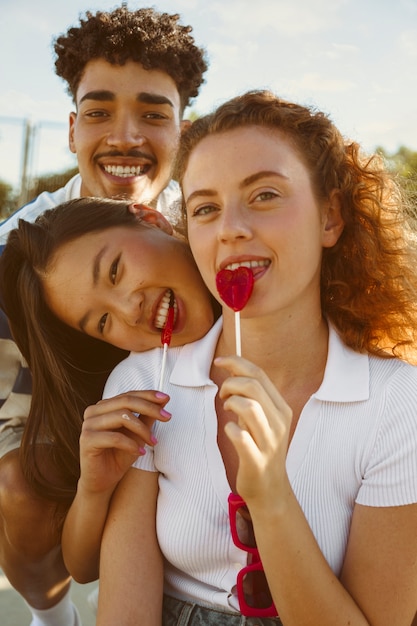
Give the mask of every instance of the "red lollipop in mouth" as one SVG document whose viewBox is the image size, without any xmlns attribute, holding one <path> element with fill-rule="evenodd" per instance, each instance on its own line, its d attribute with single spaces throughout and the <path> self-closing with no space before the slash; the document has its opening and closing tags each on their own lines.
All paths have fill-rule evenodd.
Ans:
<svg viewBox="0 0 417 626">
<path fill-rule="evenodd" d="M 158 389 L 162 390 L 164 379 L 165 370 L 166 362 L 167 350 L 171 342 L 172 334 L 174 325 L 175 317 L 175 312 L 174 303 L 175 301 L 173 292 L 171 291 L 170 299 L 166 323 L 161 333 L 161 342 L 163 346 L 163 355 L 161 367 L 160 377 Z"/>
<path fill-rule="evenodd" d="M 240 314 L 240 312 L 246 305 L 252 293 L 254 282 L 254 277 L 252 271 L 243 265 L 234 270 L 230 270 L 226 269 L 220 270 L 216 276 L 216 283 L 217 289 L 221 298 L 235 313 L 235 323 L 236 351 L 237 355 L 241 356 Z"/>
<path fill-rule="evenodd" d="M 175 310 L 173 306 L 170 306 L 168 311 L 167 320 L 161 334 L 161 341 L 162 345 L 167 344 L 169 347 L 171 340 L 174 323 L 175 314 Z"/>
<path fill-rule="evenodd" d="M 222 300 L 231 308 L 236 312 L 241 311 L 247 303 L 252 293 L 254 282 L 253 272 L 248 268 L 243 265 L 234 270 L 230 270 L 226 269 L 220 270 L 216 276 L 216 286 Z"/>
</svg>

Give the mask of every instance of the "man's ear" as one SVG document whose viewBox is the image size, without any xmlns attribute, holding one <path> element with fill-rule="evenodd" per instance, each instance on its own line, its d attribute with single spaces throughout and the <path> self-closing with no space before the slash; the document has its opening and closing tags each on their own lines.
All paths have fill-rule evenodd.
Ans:
<svg viewBox="0 0 417 626">
<path fill-rule="evenodd" d="M 336 189 L 331 192 L 324 214 L 323 221 L 322 244 L 325 248 L 333 247 L 337 242 L 343 232 L 345 224 L 342 214 L 340 191 Z"/>
<path fill-rule="evenodd" d="M 76 118 L 77 116 L 75 112 L 71 112 L 69 115 L 69 147 L 71 152 L 75 154 L 76 154 L 76 149 L 74 139 L 74 130 Z"/>
<path fill-rule="evenodd" d="M 148 224 L 153 225 L 159 228 L 169 235 L 173 235 L 173 228 L 169 221 L 158 211 L 143 204 L 137 203 L 132 203 L 129 207 L 129 211 L 138 217 L 142 221 L 146 222 Z"/>
</svg>

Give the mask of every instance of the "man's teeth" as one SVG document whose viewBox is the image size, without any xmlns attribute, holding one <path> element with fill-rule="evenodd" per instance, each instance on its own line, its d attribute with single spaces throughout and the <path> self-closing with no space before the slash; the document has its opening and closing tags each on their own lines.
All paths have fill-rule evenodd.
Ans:
<svg viewBox="0 0 417 626">
<path fill-rule="evenodd" d="M 168 289 L 165 293 L 163 297 L 156 313 L 155 320 L 155 326 L 160 329 L 163 329 L 167 321 L 168 311 L 169 310 L 172 293 L 171 289 Z M 174 310 L 175 312 L 174 319 L 176 318 L 177 310 L 177 304 L 174 298 Z"/>
<path fill-rule="evenodd" d="M 109 165 L 105 165 L 104 170 L 111 175 L 124 178 L 141 175 L 144 172 L 145 166 L 133 166 Z"/>
<path fill-rule="evenodd" d="M 271 263 L 270 262 L 267 258 L 263 260 L 244 261 L 237 263 L 232 263 L 228 265 L 227 265 L 225 269 L 231 270 L 235 270 L 240 267 L 246 267 L 250 269 L 254 269 L 254 268 L 267 266 Z"/>
</svg>

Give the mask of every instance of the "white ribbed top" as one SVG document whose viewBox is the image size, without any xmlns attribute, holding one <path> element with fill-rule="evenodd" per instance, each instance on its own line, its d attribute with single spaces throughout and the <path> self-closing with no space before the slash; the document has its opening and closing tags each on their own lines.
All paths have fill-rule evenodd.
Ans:
<svg viewBox="0 0 417 626">
<path fill-rule="evenodd" d="M 304 407 L 287 455 L 287 470 L 292 487 L 324 555 L 337 576 L 342 566 L 352 514 L 355 502 L 370 506 L 394 506 L 417 502 L 417 369 L 398 360 L 387 360 L 358 354 L 345 347 L 334 330 L 330 329 L 328 360 L 322 385 Z M 234 592 L 237 571 L 246 564 L 246 553 L 235 547 L 231 538 L 228 519 L 227 498 L 230 491 L 217 442 L 217 423 L 214 406 L 216 387 L 209 378 L 210 365 L 221 327 L 221 319 L 206 337 L 196 343 L 168 350 L 165 390 L 172 397 L 166 408 L 173 414 L 169 423 L 155 423 L 155 432 L 158 444 L 134 464 L 137 468 L 160 472 L 160 491 L 158 503 L 157 526 L 160 545 L 166 560 L 166 592 L 180 598 L 193 598 L 201 604 L 218 605 L 234 609 L 238 607 Z M 134 389 L 157 389 L 163 350 L 158 348 L 145 353 L 132 354 L 114 370 L 106 386 L 105 397 Z"/>
</svg>

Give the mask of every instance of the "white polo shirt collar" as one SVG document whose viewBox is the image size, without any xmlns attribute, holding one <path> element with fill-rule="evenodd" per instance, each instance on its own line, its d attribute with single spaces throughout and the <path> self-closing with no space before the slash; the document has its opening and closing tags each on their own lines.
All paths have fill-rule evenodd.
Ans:
<svg viewBox="0 0 417 626">
<path fill-rule="evenodd" d="M 329 329 L 329 341 L 328 356 L 323 380 L 321 386 L 313 396 L 321 401 L 342 402 L 362 401 L 369 399 L 369 360 L 367 354 L 358 353 L 345 346 L 335 329 L 330 324 Z M 209 377 L 210 367 L 222 326 L 222 319 L 220 318 L 205 336 L 198 341 L 183 347 L 179 354 L 170 377 L 170 383 L 188 387 L 197 387 L 214 384 Z"/>
</svg>

